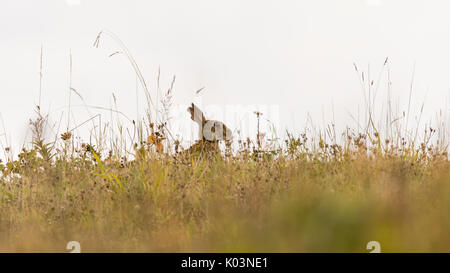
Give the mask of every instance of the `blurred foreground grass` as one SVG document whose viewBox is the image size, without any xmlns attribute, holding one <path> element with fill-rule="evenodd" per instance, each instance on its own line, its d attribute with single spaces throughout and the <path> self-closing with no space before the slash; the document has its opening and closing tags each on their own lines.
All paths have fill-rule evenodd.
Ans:
<svg viewBox="0 0 450 273">
<path fill-rule="evenodd" d="M 3 173 L 0 183 L 0 251 L 25 252 L 66 252 L 65 247 L 68 241 L 79 241 L 83 252 L 336 252 L 368 252 L 365 245 L 370 241 L 380 241 L 382 252 L 450 252 L 450 163 L 446 152 L 424 147 L 415 150 L 395 147 L 382 151 L 376 149 L 381 145 L 366 145 L 365 137 L 360 136 L 356 139 L 350 137 L 346 146 L 330 146 L 321 142 L 312 150 L 302 148 L 301 138 L 289 140 L 286 151 L 273 152 L 244 149 L 234 156 L 208 155 L 169 155 L 142 148 L 132 162 L 124 162 L 110 157 L 101 159 L 90 145 L 82 145 L 69 157 L 50 153 L 43 144 L 22 152 L 18 160 L 2 165 Z"/>
</svg>

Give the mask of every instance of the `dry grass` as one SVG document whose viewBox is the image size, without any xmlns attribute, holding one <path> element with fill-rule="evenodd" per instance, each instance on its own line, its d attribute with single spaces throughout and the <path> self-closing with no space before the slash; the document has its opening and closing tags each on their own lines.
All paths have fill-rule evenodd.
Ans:
<svg viewBox="0 0 450 273">
<path fill-rule="evenodd" d="M 45 146 L 35 145 L 31 151 L 23 150 L 18 161 L 8 162 L 4 167 L 0 187 L 0 199 L 2 210 L 0 217 L 0 251 L 64 251 L 65 242 L 76 240 L 81 243 L 83 251 L 119 252 L 126 251 L 266 251 L 270 252 L 287 251 L 365 251 L 365 243 L 374 240 L 380 241 L 383 251 L 449 251 L 450 239 L 447 232 L 450 227 L 450 164 L 446 152 L 427 149 L 410 150 L 394 147 L 379 152 L 377 143 L 371 145 L 363 135 L 348 138 L 348 144 L 334 146 L 321 142 L 307 150 L 307 135 L 295 139 L 291 137 L 285 150 L 271 151 L 243 148 L 234 156 L 223 156 L 219 153 L 205 153 L 199 150 L 195 156 L 158 153 L 147 144 L 143 146 L 137 159 L 128 163 L 110 158 L 100 159 L 93 147 L 83 144 L 70 159 L 60 154 L 54 154 Z"/>
<path fill-rule="evenodd" d="M 118 121 L 118 134 L 106 137 L 107 127 L 101 122 L 101 115 L 96 115 L 74 128 L 98 118 L 97 129 L 93 128 L 94 142 L 78 143 L 68 120 L 67 130 L 61 134 L 58 127 L 54 141 L 47 140 L 43 132 L 49 125 L 38 104 L 37 120 L 31 121 L 34 142 L 14 158 L 9 147 L 5 148 L 6 162 L 0 163 L 0 252 L 64 252 L 68 241 L 79 241 L 83 252 L 210 252 L 366 252 L 367 241 L 379 241 L 383 252 L 425 252 L 450 251 L 450 163 L 448 153 L 448 132 L 443 122 L 437 129 L 427 127 L 420 139 L 418 128 L 408 129 L 409 109 L 405 127 L 398 115 L 393 115 L 389 99 L 385 131 L 373 121 L 376 92 L 373 81 L 362 75 L 361 82 L 367 108 L 365 122 L 354 132 L 348 129 L 339 142 L 334 126 L 328 126 L 318 133 L 287 134 L 286 142 L 279 145 L 269 144 L 259 126 L 259 111 L 257 141 L 236 139 L 237 148 L 232 151 L 229 145 L 224 153 L 217 143 L 202 140 L 184 152 L 179 141 L 173 138 L 168 127 L 169 113 L 174 82 L 161 97 L 162 111 L 156 108 L 142 74 L 131 54 L 117 36 L 105 30 L 96 39 L 95 46 L 99 45 L 100 37 L 106 34 L 118 44 L 121 49 L 110 56 L 122 53 L 128 58 L 146 95 L 148 109 L 143 120 L 130 121 L 134 127 L 131 133 Z M 109 109 L 119 119 L 120 111 Z M 41 50 L 41 83 L 42 79 L 42 54 Z M 70 85 L 69 92 L 76 92 Z"/>
</svg>

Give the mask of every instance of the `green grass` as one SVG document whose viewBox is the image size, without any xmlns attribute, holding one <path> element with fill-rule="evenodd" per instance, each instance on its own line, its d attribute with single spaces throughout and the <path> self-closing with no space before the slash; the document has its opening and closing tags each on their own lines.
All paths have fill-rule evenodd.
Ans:
<svg viewBox="0 0 450 273">
<path fill-rule="evenodd" d="M 0 251 L 26 252 L 45 251 L 63 252 L 68 241 L 80 241 L 83 252 L 97 251 L 104 252 L 202 251 L 251 252 L 368 252 L 365 248 L 368 241 L 379 241 L 384 252 L 450 251 L 450 163 L 445 151 L 393 147 L 379 152 L 377 143 L 371 144 L 363 138 L 349 138 L 347 144 L 342 146 L 319 143 L 309 150 L 301 139 L 291 138 L 286 150 L 266 151 L 242 148 L 236 156 L 205 153 L 195 155 L 158 153 L 149 145 L 141 147 L 135 160 L 122 165 L 112 157 L 101 159 L 89 145 L 80 145 L 70 157 L 61 153 L 43 157 L 39 151 L 44 147 L 35 145 L 31 151 L 23 151 L 19 157 L 25 160 L 8 162 L 3 168 L 0 184 Z"/>
</svg>

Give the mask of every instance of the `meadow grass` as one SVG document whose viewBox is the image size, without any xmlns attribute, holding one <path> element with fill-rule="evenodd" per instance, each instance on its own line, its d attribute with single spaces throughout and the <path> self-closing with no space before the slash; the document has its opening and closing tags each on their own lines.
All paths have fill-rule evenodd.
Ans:
<svg viewBox="0 0 450 273">
<path fill-rule="evenodd" d="M 397 252 L 450 251 L 450 163 L 446 151 L 422 146 L 416 149 L 406 146 L 382 145 L 369 141 L 366 135 L 348 136 L 345 145 L 327 144 L 322 140 L 314 145 L 305 134 L 295 138 L 291 135 L 284 150 L 260 150 L 243 144 L 237 153 L 224 155 L 219 152 L 165 153 L 155 149 L 153 143 L 146 143 L 136 150 L 136 159 L 129 163 L 111 156 L 101 158 L 102 153 L 88 144 L 80 144 L 70 156 L 63 152 L 54 152 L 49 145 L 36 142 L 30 150 L 24 149 L 17 160 L 1 165 L 2 175 L 0 182 L 0 251 L 27 252 L 45 251 L 63 252 L 68 241 L 80 241 L 83 252 L 210 252 L 365 252 L 367 242 L 375 240 L 381 243 L 382 251 Z"/>
<path fill-rule="evenodd" d="M 117 114 L 117 131 L 113 130 L 111 124 L 103 124 L 99 113 L 79 125 L 72 125 L 70 118 L 70 94 L 67 127 L 61 135 L 59 125 L 55 135 L 48 137 L 44 131 L 49 127 L 47 115 L 43 115 L 40 106 L 43 79 L 41 50 L 39 101 L 36 118 L 31 121 L 32 143 L 15 156 L 9 147 L 4 148 L 5 161 L 0 163 L 0 252 L 64 252 L 68 241 L 80 241 L 82 252 L 367 252 L 366 245 L 369 241 L 379 241 L 383 252 L 450 252 L 450 164 L 448 152 L 448 132 L 443 115 L 436 128 L 425 125 L 423 133 L 419 135 L 419 121 L 413 130 L 408 124 L 410 114 L 410 101 L 407 114 L 394 115 L 388 89 L 386 117 L 383 126 L 373 120 L 378 86 L 363 73 L 360 79 L 366 107 L 365 125 L 358 124 L 358 130 L 347 129 L 339 140 L 334 125 L 326 126 L 323 130 L 287 133 L 285 142 L 276 144 L 267 140 L 259 128 L 260 113 L 256 112 L 258 119 L 258 132 L 255 140 L 238 138 L 233 145 L 221 150 L 215 143 L 200 142 L 185 150 L 178 139 L 174 139 L 167 125 L 175 77 L 166 93 L 160 95 L 159 76 L 157 89 L 162 111 L 151 98 L 149 89 L 136 62 L 121 40 L 111 32 L 103 31 L 97 36 L 94 46 L 99 46 L 101 36 L 107 35 L 119 45 L 120 50 L 109 56 L 122 54 L 127 57 L 146 96 L 147 109 L 143 120 L 129 120 L 133 127 L 131 134 L 120 121 L 121 111 L 109 108 L 112 117 Z M 88 123 L 94 124 L 89 142 L 74 137 L 75 129 Z M 69 94 L 75 92 L 89 111 L 89 107 L 70 83 Z M 72 73 L 72 59 L 70 55 L 70 73 Z M 387 58 L 382 69 L 389 65 Z M 422 117 L 423 104 L 418 119 Z M 361 73 L 355 64 L 356 73 Z"/>
</svg>

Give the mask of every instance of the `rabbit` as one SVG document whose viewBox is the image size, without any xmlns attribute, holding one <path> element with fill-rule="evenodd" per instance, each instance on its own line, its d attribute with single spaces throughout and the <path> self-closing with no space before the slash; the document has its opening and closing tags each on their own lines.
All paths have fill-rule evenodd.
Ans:
<svg viewBox="0 0 450 273">
<path fill-rule="evenodd" d="M 198 128 L 199 140 L 181 153 L 182 156 L 211 156 L 216 155 L 221 153 L 218 143 L 221 140 L 225 140 L 226 146 L 230 148 L 231 142 L 232 131 L 223 123 L 219 121 L 213 120 L 208 120 L 200 109 L 193 103 L 189 106 L 187 110 L 190 114 L 193 121 L 198 124 L 199 130 Z"/>
<path fill-rule="evenodd" d="M 188 111 L 191 115 L 191 119 L 198 124 L 199 128 L 198 135 L 199 133 L 199 138 L 203 141 L 208 141 L 212 142 L 221 140 L 225 140 L 227 142 L 231 141 L 232 135 L 232 131 L 222 122 L 214 120 L 207 120 L 205 116 L 201 110 L 193 103 L 188 107 Z"/>
</svg>

